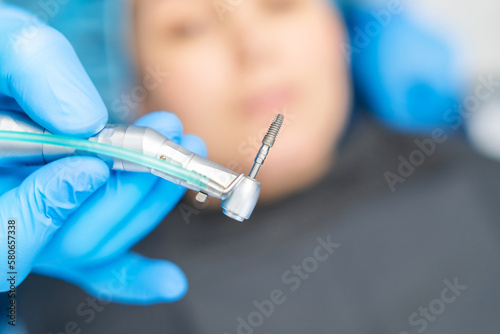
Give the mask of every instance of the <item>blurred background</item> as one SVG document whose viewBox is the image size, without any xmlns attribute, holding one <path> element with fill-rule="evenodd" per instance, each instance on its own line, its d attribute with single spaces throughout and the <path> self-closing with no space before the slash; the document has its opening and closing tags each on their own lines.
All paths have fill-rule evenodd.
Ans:
<svg viewBox="0 0 500 334">
<path fill-rule="evenodd" d="M 467 50 L 470 61 L 470 68 L 471 74 L 487 72 L 500 72 L 500 43 L 497 38 L 497 34 L 500 29 L 500 20 L 498 20 L 498 13 L 500 13 L 500 2 L 488 0 L 466 1 L 440 0 L 420 0 L 418 1 L 408 1 L 408 14 L 413 17 L 419 20 L 426 25 L 435 29 L 453 31 L 458 34 L 464 43 L 468 46 Z M 372 5 L 383 6 L 389 1 L 379 0 L 359 0 L 355 2 L 361 5 Z"/>
<path fill-rule="evenodd" d="M 457 89 L 463 89 L 464 98 L 473 92 L 478 83 L 478 78 L 483 77 L 494 76 L 496 81 L 500 81 L 500 44 L 497 34 L 500 29 L 500 22 L 497 17 L 500 12 L 500 1 L 480 0 L 472 2 L 445 0 L 421 0 L 419 1 L 402 1 L 406 9 L 403 14 L 414 20 L 421 26 L 432 31 L 436 36 L 440 35 L 450 43 L 450 47 L 454 48 L 452 60 L 456 63 L 453 71 L 460 74 L 457 80 L 463 81 L 464 86 Z M 468 137 L 473 145 L 481 152 L 492 158 L 500 159 L 500 94 L 496 92 L 466 119 Z M 386 8 L 391 1 L 377 0 L 359 0 L 352 2 L 346 2 L 357 6 L 371 8 Z"/>
<path fill-rule="evenodd" d="M 480 0 L 472 2 L 464 1 L 438 0 L 422 0 L 413 2 L 414 14 L 418 19 L 423 20 L 437 27 L 452 27 L 459 35 L 467 45 L 468 69 L 471 80 L 480 75 L 493 74 L 500 79 L 500 42 L 497 35 L 500 30 L 500 21 L 498 17 L 500 10 L 500 1 Z M 469 121 L 469 136 L 473 145 L 481 152 L 495 159 L 500 159 L 500 98 L 498 92 L 495 97 L 486 103 Z"/>
<path fill-rule="evenodd" d="M 499 164 L 476 154 L 469 143 L 487 157 L 500 160 L 500 88 L 464 116 L 465 127 L 452 125 L 442 117 L 461 114 L 465 100 L 476 95 L 476 88 L 486 80 L 500 85 L 500 2 L 496 0 L 457 1 L 447 0 L 406 0 L 403 15 L 392 17 L 393 23 L 372 38 L 373 42 L 361 47 L 358 32 L 374 21 L 373 11 L 385 11 L 392 1 L 342 1 L 351 39 L 350 46 L 363 49 L 350 58 L 354 78 L 356 113 L 364 115 L 348 134 L 334 167 L 324 179 L 303 191 L 256 210 L 250 224 L 236 225 L 223 220 L 219 212 L 199 211 L 188 220 L 177 208 L 135 250 L 151 258 L 167 258 L 180 265 L 190 278 L 190 293 L 180 303 L 142 307 L 109 304 L 95 321 L 82 325 L 90 333 L 138 332 L 147 324 L 157 332 L 194 333 L 236 331 L 240 318 L 254 313 L 253 301 L 268 298 L 292 265 L 309 259 L 319 237 L 331 237 L 342 246 L 329 263 L 299 282 L 305 287 L 287 296 L 289 300 L 254 333 L 325 333 L 334 328 L 340 333 L 416 333 L 418 327 L 407 318 L 418 311 L 427 333 L 496 333 L 499 327 L 500 234 L 498 201 L 500 187 Z M 96 14 L 100 12 L 117 13 L 115 1 L 69 2 L 58 17 L 52 17 L 49 23 L 63 32 L 73 45 L 113 113 L 112 101 L 106 96 L 117 97 L 116 85 L 125 81 L 116 78 L 134 76 L 123 71 L 128 63 L 105 48 L 119 44 L 112 30 L 119 25 Z M 75 309 L 88 295 L 65 282 L 34 276 L 23 283 L 21 304 L 30 330 L 35 333 L 37 326 L 49 329 L 61 328 L 65 320 L 75 318 Z M 429 154 L 425 163 L 397 185 L 396 193 L 387 186 L 386 171 L 396 172 L 401 157 L 407 158 L 418 151 L 415 141 L 429 142 L 429 131 L 449 127 L 451 140 L 432 144 L 437 154 Z M 456 304 L 446 306 L 446 312 L 435 322 L 424 317 L 421 308 L 444 304 L 435 301 L 457 280 L 467 288 Z M 20 3 L 37 12 L 38 1 L 11 1 Z M 89 49 L 88 44 L 104 48 Z"/>
<path fill-rule="evenodd" d="M 471 80 L 480 75 L 492 74 L 500 79 L 500 43 L 497 34 L 500 29 L 500 21 L 498 17 L 500 10 L 500 1 L 480 0 L 472 2 L 464 1 L 438 0 L 422 0 L 412 2 L 412 12 L 415 17 L 437 27 L 452 28 L 461 38 L 467 47 L 467 70 Z M 495 159 L 500 159 L 500 98 L 498 94 L 469 120 L 469 135 L 473 144 L 483 153 Z"/>
<path fill-rule="evenodd" d="M 410 12 L 413 16 L 425 22 L 438 28 L 449 29 L 451 28 L 455 30 L 467 45 L 468 56 L 471 62 L 470 69 L 472 76 L 478 73 L 500 72 L 500 43 L 497 37 L 500 30 L 500 20 L 498 20 L 498 13 L 500 13 L 500 2 L 488 0 L 466 1 L 438 0 L 421 0 L 419 1 L 413 1 L 410 5 L 412 9 Z"/>
</svg>

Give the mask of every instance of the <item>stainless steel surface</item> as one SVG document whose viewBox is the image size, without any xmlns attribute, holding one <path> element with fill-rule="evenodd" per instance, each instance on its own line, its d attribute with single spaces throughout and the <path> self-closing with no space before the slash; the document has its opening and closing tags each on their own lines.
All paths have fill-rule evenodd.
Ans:
<svg viewBox="0 0 500 334">
<path fill-rule="evenodd" d="M 42 144 L 34 144 L 15 142 L 10 142 L 0 141 L 0 165 L 7 167 L 27 165 L 38 165 L 46 163 L 43 157 Z M 0 129 L 6 131 L 28 132 L 33 133 L 42 134 L 45 130 L 26 117 L 21 118 L 17 116 L 18 112 L 2 112 L 0 119 Z"/>
<path fill-rule="evenodd" d="M 254 179 L 242 174 L 233 189 L 230 196 L 223 200 L 221 205 L 225 214 L 235 220 L 242 221 L 249 218 L 253 210 L 257 203 L 260 191 L 260 183 Z"/>
</svg>

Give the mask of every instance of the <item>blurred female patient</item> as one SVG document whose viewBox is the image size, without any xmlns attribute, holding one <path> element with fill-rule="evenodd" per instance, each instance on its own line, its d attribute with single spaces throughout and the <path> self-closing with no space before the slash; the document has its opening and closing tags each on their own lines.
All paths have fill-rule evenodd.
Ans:
<svg viewBox="0 0 500 334">
<path fill-rule="evenodd" d="M 248 173 L 265 131 L 275 114 L 284 113 L 286 125 L 258 178 L 262 185 L 262 200 L 272 200 L 300 190 L 318 180 L 329 169 L 332 155 L 346 123 L 350 101 L 350 91 L 348 67 L 340 46 L 345 37 L 344 25 L 339 14 L 326 0 L 259 0 L 241 2 L 233 7 L 210 1 L 135 1 L 135 39 L 137 66 L 139 70 L 158 65 L 169 74 L 159 88 L 152 90 L 142 108 L 143 113 L 155 110 L 167 110 L 176 113 L 184 124 L 185 132 L 198 134 L 206 141 L 210 159 L 235 171 Z"/>
</svg>

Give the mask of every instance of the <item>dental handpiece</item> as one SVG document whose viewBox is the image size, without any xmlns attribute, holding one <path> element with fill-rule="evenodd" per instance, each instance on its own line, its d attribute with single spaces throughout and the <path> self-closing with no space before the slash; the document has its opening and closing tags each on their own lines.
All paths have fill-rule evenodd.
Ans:
<svg viewBox="0 0 500 334">
<path fill-rule="evenodd" d="M 113 170 L 151 173 L 162 178 L 192 190 L 199 192 L 195 199 L 202 202 L 209 196 L 221 199 L 224 214 L 238 221 L 249 219 L 256 205 L 260 192 L 260 183 L 255 179 L 256 173 L 263 162 L 274 142 L 283 121 L 283 115 L 278 115 L 274 119 L 259 151 L 250 175 L 238 174 L 216 163 L 198 155 L 184 148 L 150 128 L 121 124 L 109 124 L 95 136 L 88 138 L 89 143 L 103 144 L 132 151 L 164 162 L 179 169 L 198 176 L 204 182 L 193 182 L 186 178 L 182 178 L 173 173 L 169 173 L 138 163 L 108 155 L 97 154 L 84 151 L 68 146 L 35 142 L 0 140 L 0 166 L 7 167 L 37 165 L 42 165 L 66 157 L 78 155 L 96 155 L 109 165 Z M 45 138 L 57 137 L 31 120 L 26 114 L 14 111 L 1 111 L 0 116 L 0 131 L 7 131 L 13 133 L 44 135 Z"/>
</svg>

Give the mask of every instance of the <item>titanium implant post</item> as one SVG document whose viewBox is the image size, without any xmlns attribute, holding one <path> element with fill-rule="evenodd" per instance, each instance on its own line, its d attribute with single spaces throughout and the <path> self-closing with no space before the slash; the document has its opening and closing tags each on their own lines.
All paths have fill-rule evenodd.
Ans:
<svg viewBox="0 0 500 334">
<path fill-rule="evenodd" d="M 277 136 L 282 126 L 284 120 L 284 116 L 278 113 L 275 117 L 267 133 L 262 142 L 262 145 L 257 155 L 253 166 L 249 174 L 249 177 L 255 179 L 256 176 L 260 168 L 264 162 L 271 148 L 274 144 Z"/>
</svg>

